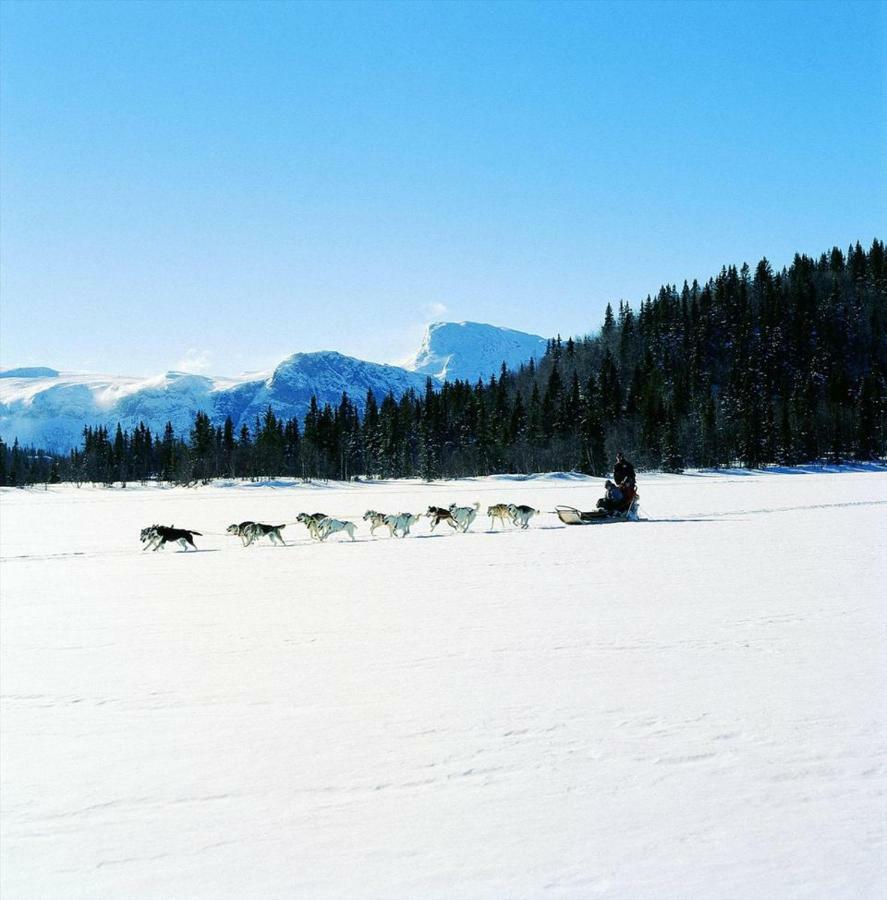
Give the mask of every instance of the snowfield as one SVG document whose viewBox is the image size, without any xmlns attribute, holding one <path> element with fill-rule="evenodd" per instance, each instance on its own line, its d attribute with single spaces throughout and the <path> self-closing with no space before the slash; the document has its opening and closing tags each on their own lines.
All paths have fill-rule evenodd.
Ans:
<svg viewBox="0 0 887 900">
<path fill-rule="evenodd" d="M 69 487 L 0 493 L 2 686 L 0 889 L 4 898 L 627 898 L 883 898 L 887 893 L 887 664 L 885 624 L 887 472 L 873 470 L 640 476 L 642 522 L 565 527 L 550 512 L 558 502 L 590 509 L 602 482 L 566 476 L 336 485 L 219 485 L 194 489 Z M 422 520 L 408 539 L 371 538 L 363 521 L 354 544 L 339 535 L 314 545 L 301 525 L 287 524 L 285 549 L 260 544 L 245 549 L 223 529 L 243 519 L 292 523 L 300 510 L 357 519 L 369 508 L 395 512 L 477 500 L 482 514 L 465 536 Z M 141 552 L 138 530 L 154 521 L 197 529 L 200 552 Z M 544 511 L 527 530 L 487 531 L 486 506 L 500 501 L 532 504 Z"/>
</svg>

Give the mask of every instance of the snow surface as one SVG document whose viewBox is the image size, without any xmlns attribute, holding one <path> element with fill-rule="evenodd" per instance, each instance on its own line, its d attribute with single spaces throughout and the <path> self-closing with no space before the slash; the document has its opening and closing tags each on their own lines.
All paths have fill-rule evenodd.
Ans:
<svg viewBox="0 0 887 900">
<path fill-rule="evenodd" d="M 540 336 L 481 323 L 469 322 L 448 323 L 440 322 L 429 325 L 418 352 L 403 364 L 407 370 L 427 374 L 439 380 L 475 380 L 498 374 L 504 361 L 512 370 L 534 358 L 541 359 L 546 350 L 546 340 Z"/>
<path fill-rule="evenodd" d="M 590 508 L 601 484 L 578 476 L 504 477 L 444 483 L 218 485 L 199 489 L 57 487 L 49 490 L 0 491 L 2 741 L 0 745 L 0 885 L 4 898 L 518 898 L 881 898 L 887 895 L 885 580 L 887 473 L 736 473 L 641 477 L 641 522 L 564 528 L 550 511 L 558 503 Z M 300 509 L 358 519 L 366 508 L 395 511 L 477 500 L 483 509 L 472 532 L 460 536 L 422 521 L 407 540 L 371 539 L 362 521 L 355 544 L 338 537 L 313 545 L 300 525 L 286 526 L 287 548 L 243 547 L 223 529 L 245 518 L 291 523 Z M 201 530 L 198 552 L 141 552 L 137 531 L 155 521 Z M 544 511 L 528 529 L 487 532 L 486 506 L 499 501 L 529 502 Z"/>
</svg>

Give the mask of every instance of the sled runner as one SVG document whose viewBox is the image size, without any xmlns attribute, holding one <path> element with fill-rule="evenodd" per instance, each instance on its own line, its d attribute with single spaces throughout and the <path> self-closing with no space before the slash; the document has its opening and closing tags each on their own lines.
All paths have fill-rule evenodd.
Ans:
<svg viewBox="0 0 887 900">
<path fill-rule="evenodd" d="M 568 525 L 584 525 L 606 521 L 638 521 L 639 495 L 635 496 L 627 509 L 619 511 L 610 511 L 603 509 L 596 509 L 592 511 L 583 511 L 567 506 L 557 506 L 555 510 L 561 521 Z"/>
</svg>

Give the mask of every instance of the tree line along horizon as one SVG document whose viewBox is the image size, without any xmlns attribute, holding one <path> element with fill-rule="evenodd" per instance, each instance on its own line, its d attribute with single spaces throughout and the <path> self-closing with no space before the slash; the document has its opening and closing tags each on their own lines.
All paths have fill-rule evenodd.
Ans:
<svg viewBox="0 0 887 900">
<path fill-rule="evenodd" d="M 867 251 L 858 242 L 845 252 L 837 247 L 815 258 L 799 254 L 779 273 L 763 258 L 755 268 L 727 266 L 704 284 L 664 285 L 635 311 L 628 303 L 608 304 L 600 331 L 583 338 L 551 339 L 542 358 L 476 382 L 427 383 L 425 391 L 379 398 L 368 392 L 361 411 L 346 393 L 335 406 L 312 399 L 304 420 L 279 418 L 270 407 L 250 425 L 214 424 L 206 413 L 198 412 L 188 435 L 176 434 L 171 423 L 158 435 L 141 423 L 132 430 L 85 426 L 81 446 L 64 455 L 0 442 L 0 485 L 22 485 L 48 482 L 105 483 L 157 480 L 184 485 L 219 478 L 293 477 L 327 479 L 420 477 L 426 479 L 565 470 L 605 476 L 618 449 L 640 468 L 678 472 L 687 467 L 719 467 L 882 459 L 885 455 L 887 272 L 883 242 L 875 239 Z"/>
</svg>

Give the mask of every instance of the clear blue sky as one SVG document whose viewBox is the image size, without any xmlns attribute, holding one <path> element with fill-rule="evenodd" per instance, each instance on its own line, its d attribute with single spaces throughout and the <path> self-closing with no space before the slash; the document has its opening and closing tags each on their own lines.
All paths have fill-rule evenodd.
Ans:
<svg viewBox="0 0 887 900">
<path fill-rule="evenodd" d="M 219 3 L 5 2 L 0 33 L 0 265 L 0 363 L 140 374 L 187 366 L 220 374 L 264 367 L 297 350 L 334 349 L 377 361 L 394 361 L 415 348 L 427 321 L 473 319 L 548 335 L 595 331 L 607 300 L 637 302 L 662 283 L 712 275 L 724 264 L 768 257 L 780 267 L 798 250 L 812 253 L 885 234 L 885 60 L 887 9 L 883 3 Z"/>
</svg>

